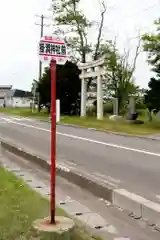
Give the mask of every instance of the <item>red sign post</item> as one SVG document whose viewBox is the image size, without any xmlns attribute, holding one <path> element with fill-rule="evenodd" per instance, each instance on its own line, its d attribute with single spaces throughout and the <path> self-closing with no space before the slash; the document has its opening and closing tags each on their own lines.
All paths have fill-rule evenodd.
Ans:
<svg viewBox="0 0 160 240">
<path fill-rule="evenodd" d="M 54 36 L 45 36 L 40 40 L 39 47 L 39 52 L 40 60 L 46 62 L 46 61 L 50 62 L 51 80 L 51 172 L 50 170 L 51 178 L 50 186 L 51 188 L 50 211 L 50 215 L 51 219 L 50 220 L 51 224 L 56 224 L 55 221 L 55 208 L 56 210 L 55 201 L 55 193 L 56 173 L 56 64 L 59 64 L 64 65 L 68 58 L 67 53 L 65 42 Z"/>
<path fill-rule="evenodd" d="M 50 211 L 51 217 L 51 223 L 55 223 L 55 191 L 56 165 L 56 62 L 55 60 L 51 60 L 50 68 L 51 70 L 51 187 L 51 207 Z"/>
</svg>

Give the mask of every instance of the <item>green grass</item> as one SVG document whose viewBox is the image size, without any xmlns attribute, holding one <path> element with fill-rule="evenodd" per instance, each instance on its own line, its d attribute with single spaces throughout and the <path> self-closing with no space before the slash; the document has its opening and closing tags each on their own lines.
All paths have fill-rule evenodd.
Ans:
<svg viewBox="0 0 160 240">
<path fill-rule="evenodd" d="M 38 218 L 43 218 L 48 216 L 49 212 L 49 204 L 48 200 L 43 198 L 36 192 L 30 189 L 23 181 L 19 179 L 14 175 L 6 170 L 0 167 L 0 240 L 32 240 L 30 239 L 38 240 L 42 239 L 45 240 L 54 239 L 52 238 L 47 238 L 43 236 L 39 236 L 38 233 L 33 230 L 31 226 L 34 220 Z M 91 239 L 87 233 L 81 228 L 76 227 L 71 233 L 71 240 L 89 240 Z M 64 211 L 60 209 L 57 209 L 56 215 L 65 215 Z"/>
<path fill-rule="evenodd" d="M 46 119 L 50 116 L 49 115 L 45 110 L 41 110 L 40 114 L 36 108 L 33 113 L 32 110 L 29 108 L 0 108 L 0 113 L 5 113 L 13 115 L 17 115 L 25 117 L 35 117 L 41 119 Z"/>
<path fill-rule="evenodd" d="M 95 128 L 99 130 L 103 130 L 109 132 L 126 133 L 132 135 L 147 135 L 156 133 L 160 133 L 160 123 L 155 121 L 154 121 L 151 123 L 146 123 L 141 125 L 119 122 L 110 121 L 108 118 L 104 118 L 104 120 L 100 121 L 93 117 L 79 118 L 81 117 L 70 117 L 66 116 L 60 121 L 64 123 L 76 125 L 89 128 Z"/>
</svg>

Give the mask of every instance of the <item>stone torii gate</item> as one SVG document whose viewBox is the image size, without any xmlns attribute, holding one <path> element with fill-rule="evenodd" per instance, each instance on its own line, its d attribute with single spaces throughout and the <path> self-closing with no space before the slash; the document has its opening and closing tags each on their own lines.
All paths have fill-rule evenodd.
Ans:
<svg viewBox="0 0 160 240">
<path fill-rule="evenodd" d="M 102 120 L 103 118 L 103 100 L 102 81 L 102 77 L 104 74 L 104 70 L 103 68 L 105 57 L 103 57 L 98 60 L 86 63 L 82 63 L 78 66 L 81 71 L 80 77 L 81 81 L 81 117 L 85 117 L 86 115 L 86 109 L 87 91 L 87 79 L 92 78 L 97 78 L 97 118 L 98 120 Z"/>
</svg>

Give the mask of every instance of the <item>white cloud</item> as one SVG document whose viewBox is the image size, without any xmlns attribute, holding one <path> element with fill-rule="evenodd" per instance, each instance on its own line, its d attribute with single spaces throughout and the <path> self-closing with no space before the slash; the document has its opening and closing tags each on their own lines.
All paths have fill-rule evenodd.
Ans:
<svg viewBox="0 0 160 240">
<path fill-rule="evenodd" d="M 38 77 L 38 63 L 37 48 L 40 32 L 40 28 L 33 23 L 40 21 L 35 16 L 35 14 L 43 14 L 52 15 L 47 10 L 50 6 L 52 0 L 29 0 L 25 1 L 19 0 L 6 0 L 1 4 L 0 13 L 0 24 L 1 34 L 0 41 L 1 51 L 0 84 L 13 84 L 15 88 L 30 89 L 32 79 Z M 142 11 L 145 9 L 156 4 L 160 5 L 158 0 L 153 0 L 151 4 L 149 0 L 142 1 L 136 0 L 120 0 L 110 0 L 109 3 L 108 13 L 106 14 L 105 25 L 106 29 L 105 36 L 108 38 L 113 38 L 118 32 L 118 46 L 122 49 L 126 44 L 126 38 L 130 38 L 136 35 L 140 27 L 144 31 L 151 31 L 153 24 L 153 20 L 159 17 L 159 6 L 150 8 L 150 10 Z M 150 76 L 149 68 L 147 66 L 145 54 L 141 54 L 138 61 L 136 75 L 138 84 L 142 86 L 146 86 Z M 99 0 L 81 0 L 82 4 L 81 5 L 88 17 L 93 20 L 99 20 Z M 132 40 L 131 48 L 135 48 L 135 41 Z M 46 28 L 44 32 L 49 32 L 51 29 Z M 91 38 L 94 38 L 94 34 L 91 34 Z M 50 21 L 46 19 L 46 23 Z"/>
</svg>

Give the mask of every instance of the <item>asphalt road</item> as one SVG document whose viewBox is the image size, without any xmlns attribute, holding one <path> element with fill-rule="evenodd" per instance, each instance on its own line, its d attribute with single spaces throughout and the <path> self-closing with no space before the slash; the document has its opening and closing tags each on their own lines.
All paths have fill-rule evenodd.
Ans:
<svg viewBox="0 0 160 240">
<path fill-rule="evenodd" d="M 155 202 L 160 202 L 160 189 L 159 185 L 160 179 L 160 141 L 155 141 L 148 139 L 143 139 L 131 137 L 114 135 L 95 131 L 64 126 L 57 126 L 57 161 L 66 162 L 89 173 L 94 178 L 107 182 L 117 188 L 127 189 L 128 191 L 133 192 Z M 50 150 L 50 125 L 45 122 L 31 121 L 17 117 L 12 117 L 1 115 L 0 118 L 0 136 L 1 136 L 23 148 L 49 160 Z"/>
</svg>

